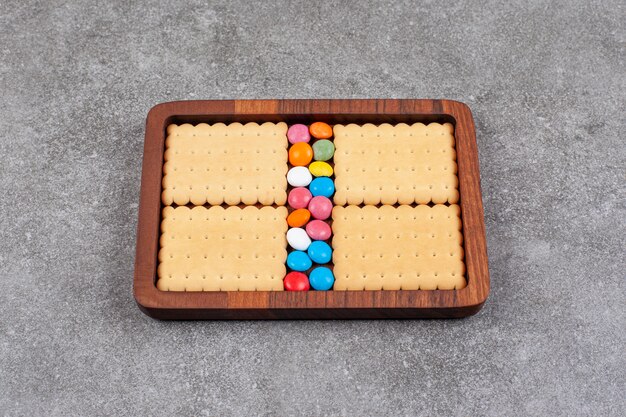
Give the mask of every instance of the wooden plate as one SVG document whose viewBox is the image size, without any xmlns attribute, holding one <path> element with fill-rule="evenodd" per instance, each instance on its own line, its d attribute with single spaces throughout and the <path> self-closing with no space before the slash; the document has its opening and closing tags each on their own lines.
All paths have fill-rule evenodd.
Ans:
<svg viewBox="0 0 626 417">
<path fill-rule="evenodd" d="M 254 100 L 190 101 L 163 103 L 152 108 L 147 116 L 142 175 L 134 281 L 134 296 L 141 310 L 152 317 L 162 319 L 349 319 L 382 318 L 451 318 L 472 315 L 480 310 L 489 293 L 489 277 L 477 148 L 473 118 L 468 107 L 463 103 L 447 100 L 430 100 L 368 99 L 364 100 Z M 460 290 L 421 290 L 269 292 L 163 292 L 156 288 L 161 212 L 161 185 L 166 128 L 170 123 L 263 122 L 280 122 L 308 124 L 317 121 L 347 124 L 379 123 L 451 122 L 455 127 L 455 133 L 462 223 L 463 227 L 467 286 Z"/>
</svg>

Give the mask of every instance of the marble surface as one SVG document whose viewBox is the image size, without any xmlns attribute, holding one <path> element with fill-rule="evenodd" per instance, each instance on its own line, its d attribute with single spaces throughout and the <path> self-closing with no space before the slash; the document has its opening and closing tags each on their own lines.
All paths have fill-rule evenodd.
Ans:
<svg viewBox="0 0 626 417">
<path fill-rule="evenodd" d="M 82 1 L 6 1 L 0 2 L 0 231 L 0 415 L 213 415 L 230 416 L 271 415 L 620 416 L 626 408 L 625 310 L 626 300 L 626 180 L 624 43 L 626 41 L 623 2 L 499 1 L 404 2 Z M 221 98 L 448 98 L 466 102 L 475 113 L 493 292 L 482 311 L 470 319 L 450 321 L 158 322 L 141 314 L 131 295 L 144 122 L 149 107 L 168 100 Z"/>
</svg>

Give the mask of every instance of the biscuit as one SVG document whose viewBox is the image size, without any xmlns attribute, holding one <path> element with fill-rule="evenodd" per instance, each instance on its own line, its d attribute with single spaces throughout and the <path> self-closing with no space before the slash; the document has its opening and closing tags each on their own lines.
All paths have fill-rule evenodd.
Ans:
<svg viewBox="0 0 626 417">
<path fill-rule="evenodd" d="M 396 207 L 386 205 L 381 207 L 367 206 L 334 207 L 332 215 L 334 272 L 335 278 L 334 290 L 411 290 L 460 289 L 466 287 L 464 258 L 459 205 L 436 205 L 432 207 L 425 205 L 414 207 L 405 205 Z"/>
<path fill-rule="evenodd" d="M 336 192 L 334 197 L 335 205 L 356 204 L 428 204 L 457 203 L 459 199 L 455 143 L 453 127 L 450 123 L 441 124 L 433 123 L 426 125 L 419 123 L 409 125 L 402 123 L 394 126 L 387 124 L 376 126 L 372 124 L 358 125 L 354 124 L 334 126 L 334 142 L 336 149 L 334 157 L 335 181 Z"/>
<path fill-rule="evenodd" d="M 180 125 L 172 124 L 167 127 L 166 151 L 164 155 L 162 203 L 166 205 L 206 204 L 217 205 L 224 203 L 228 205 L 246 204 L 285 205 L 287 184 L 286 178 L 287 168 L 287 125 L 281 122 L 277 124 L 271 123 L 248 123 L 244 125 L 237 123 L 227 125 L 220 123 L 210 125 L 203 123 L 197 125 L 185 124 Z"/>
<path fill-rule="evenodd" d="M 244 208 L 215 206 L 208 208 L 201 206 L 190 208 L 185 206 L 175 207 L 168 206 L 163 209 L 162 215 L 157 288 L 166 291 L 281 291 L 286 270 L 285 264 L 287 256 L 285 234 L 287 230 L 287 207 L 261 207 L 249 206 Z"/>
</svg>

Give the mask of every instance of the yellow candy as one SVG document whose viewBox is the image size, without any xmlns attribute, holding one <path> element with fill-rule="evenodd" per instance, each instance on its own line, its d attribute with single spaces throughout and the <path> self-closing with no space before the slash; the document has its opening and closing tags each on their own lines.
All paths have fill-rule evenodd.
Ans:
<svg viewBox="0 0 626 417">
<path fill-rule="evenodd" d="M 316 177 L 328 177 L 332 176 L 333 172 L 333 168 L 327 163 L 322 161 L 315 161 L 309 165 L 309 169 L 312 175 Z"/>
</svg>

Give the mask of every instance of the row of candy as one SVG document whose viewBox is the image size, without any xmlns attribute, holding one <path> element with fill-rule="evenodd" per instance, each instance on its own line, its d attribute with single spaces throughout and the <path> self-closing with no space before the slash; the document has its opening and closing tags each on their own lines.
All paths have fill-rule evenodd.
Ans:
<svg viewBox="0 0 626 417">
<path fill-rule="evenodd" d="M 332 258 L 332 249 L 327 242 L 331 237 L 331 227 L 326 221 L 331 215 L 333 205 L 330 199 L 336 190 L 332 179 L 333 169 L 329 162 L 333 157 L 335 149 L 332 140 L 332 127 L 322 122 L 315 122 L 309 126 L 298 124 L 292 125 L 288 130 L 287 136 L 290 143 L 289 154 L 289 162 L 292 166 L 287 175 L 287 181 L 293 187 L 288 196 L 288 205 L 293 209 L 287 219 L 288 224 L 287 241 L 292 250 L 287 257 L 287 266 L 291 271 L 284 277 L 284 288 L 289 291 L 318 290 L 330 290 L 334 283 L 334 276 L 331 269 L 323 265 L 328 264 Z M 310 144 L 312 136 L 315 142 Z M 318 265 L 312 269 L 314 263 Z M 308 277 L 306 272 L 310 270 Z"/>
</svg>

